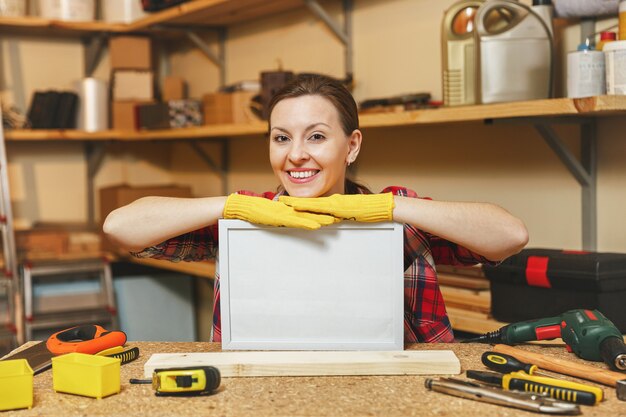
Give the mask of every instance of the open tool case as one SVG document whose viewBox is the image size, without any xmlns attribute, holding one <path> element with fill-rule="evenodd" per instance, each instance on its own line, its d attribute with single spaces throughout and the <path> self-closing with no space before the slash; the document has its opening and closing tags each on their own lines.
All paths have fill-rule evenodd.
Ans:
<svg viewBox="0 0 626 417">
<path fill-rule="evenodd" d="M 626 254 L 568 251 L 549 249 L 526 249 L 507 259 L 496 267 L 484 266 L 485 275 L 490 280 L 492 314 L 495 319 L 506 322 L 513 322 L 557 315 L 569 310 L 578 308 L 597 309 L 613 322 L 620 331 L 626 332 L 626 263 Z"/>
</svg>

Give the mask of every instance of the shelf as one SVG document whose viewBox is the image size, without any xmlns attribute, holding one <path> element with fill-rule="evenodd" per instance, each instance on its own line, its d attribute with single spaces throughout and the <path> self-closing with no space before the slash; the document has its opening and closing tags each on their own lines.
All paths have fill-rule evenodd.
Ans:
<svg viewBox="0 0 626 417">
<path fill-rule="evenodd" d="M 304 2 L 300 0 L 195 0 L 157 12 L 151 13 L 147 16 L 128 24 L 99 21 L 78 22 L 55 20 L 37 17 L 0 17 L 0 33 L 32 35 L 50 34 L 60 36 L 80 36 L 102 32 L 121 33 L 140 32 L 152 30 L 156 27 L 163 29 L 167 26 L 188 29 L 208 27 L 226 26 L 252 20 L 290 10 L 305 7 Z"/>
<path fill-rule="evenodd" d="M 190 26 L 225 26 L 248 21 L 286 11 L 305 7 L 304 2 L 300 0 L 196 0 L 152 14 L 127 26 L 129 31 L 144 30 L 154 25 L 163 24 L 180 26 L 189 29 Z"/>
<path fill-rule="evenodd" d="M 128 31 L 128 25 L 124 24 L 116 24 L 98 21 L 92 22 L 73 22 L 47 19 L 38 17 L 0 17 L 0 34 L 21 35 L 50 35 L 74 37 L 103 32 L 124 33 Z"/>
<path fill-rule="evenodd" d="M 600 96 L 581 99 L 571 99 L 565 98 L 457 107 L 448 107 L 400 112 L 362 114 L 360 118 L 361 128 L 367 129 L 475 122 L 490 120 L 533 117 L 538 118 L 581 116 L 593 117 L 600 116 L 607 116 L 626 113 L 626 96 Z M 121 141 L 168 140 L 224 138 L 264 135 L 267 131 L 267 124 L 264 120 L 248 124 L 227 124 L 164 130 L 126 131 L 105 131 L 92 133 L 74 130 L 20 130 L 6 131 L 5 136 L 8 141 L 106 141 L 110 140 Z"/>
<path fill-rule="evenodd" d="M 128 131 L 122 131 L 112 130 L 96 132 L 88 132 L 76 130 L 6 130 L 5 135 L 6 141 L 107 141 L 111 140 L 120 141 L 169 140 L 191 139 L 237 137 L 263 134 L 267 132 L 267 122 L 257 122 L 248 124 L 233 124 L 215 125 L 187 128 L 160 130 Z"/>
<path fill-rule="evenodd" d="M 386 113 L 366 114 L 361 117 L 361 127 L 366 128 L 394 127 L 469 122 L 498 119 L 537 117 L 583 116 L 601 116 L 617 114 L 626 112 L 626 96 L 599 96 L 579 99 L 562 98 L 479 105 L 452 107 L 444 107 L 436 109 L 417 110 L 397 113 Z"/>
</svg>

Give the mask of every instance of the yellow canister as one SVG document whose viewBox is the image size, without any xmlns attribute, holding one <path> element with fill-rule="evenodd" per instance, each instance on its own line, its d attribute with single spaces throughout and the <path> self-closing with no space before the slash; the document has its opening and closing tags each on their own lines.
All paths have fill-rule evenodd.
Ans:
<svg viewBox="0 0 626 417">
<path fill-rule="evenodd" d="M 619 20 L 619 32 L 618 36 L 620 41 L 626 40 L 626 0 L 620 0 L 619 5 L 619 16 L 618 14 Z"/>
<path fill-rule="evenodd" d="M 27 408 L 32 408 L 33 402 L 33 372 L 26 359 L 16 359 L 0 361 L 0 411 Z"/>
<path fill-rule="evenodd" d="M 120 392 L 120 360 L 115 358 L 79 353 L 70 353 L 52 358 L 53 383 L 53 387 L 56 392 L 60 392 L 92 397 L 100 399 L 107 396 Z"/>
</svg>

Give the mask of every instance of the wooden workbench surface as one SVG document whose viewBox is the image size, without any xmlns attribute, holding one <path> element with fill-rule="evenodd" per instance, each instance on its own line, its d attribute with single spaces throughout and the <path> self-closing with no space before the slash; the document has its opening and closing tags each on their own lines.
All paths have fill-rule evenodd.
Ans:
<svg viewBox="0 0 626 417">
<path fill-rule="evenodd" d="M 136 361 L 122 366 L 121 374 L 122 388 L 120 393 L 100 400 L 54 392 L 52 388 L 52 372 L 48 370 L 34 377 L 34 404 L 31 410 L 12 411 L 7 414 L 18 417 L 27 416 L 191 416 L 195 417 L 208 416 L 337 416 L 498 416 L 539 415 L 534 413 L 477 402 L 428 391 L 424 386 L 425 376 L 292 377 L 242 378 L 224 378 L 218 392 L 210 396 L 185 398 L 155 397 L 150 385 L 129 385 L 129 378 L 143 378 L 143 364 L 154 353 L 220 351 L 220 344 L 196 343 L 129 342 L 129 345 L 140 347 L 141 357 Z M 471 344 L 413 344 L 408 349 L 452 349 L 460 359 L 463 372 L 468 369 L 485 369 L 480 362 L 481 353 L 489 349 L 489 345 Z M 626 403 L 616 399 L 614 388 L 604 387 L 606 399 L 602 404 L 592 407 L 582 406 L 583 416 L 615 416 L 626 415 Z M 582 362 L 566 352 L 563 347 L 526 346 L 523 348 L 557 357 Z"/>
</svg>

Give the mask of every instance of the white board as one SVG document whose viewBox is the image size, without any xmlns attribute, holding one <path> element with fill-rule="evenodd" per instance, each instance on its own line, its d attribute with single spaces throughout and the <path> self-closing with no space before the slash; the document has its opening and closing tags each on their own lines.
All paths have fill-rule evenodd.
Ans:
<svg viewBox="0 0 626 417">
<path fill-rule="evenodd" d="M 460 362 L 454 352 L 447 350 L 408 350 L 403 352 L 391 351 L 384 352 L 352 351 L 329 352 L 325 351 L 309 352 L 280 351 L 266 352 L 221 352 L 153 354 L 144 365 L 144 376 L 150 378 L 155 369 L 207 366 L 213 366 L 219 369 L 222 377 L 289 376 L 388 375 L 418 375 L 457 374 L 461 372 Z"/>
<path fill-rule="evenodd" d="M 219 261 L 221 309 L 222 349 L 269 350 L 403 350 L 403 225 L 395 223 L 367 223 L 343 222 L 314 231 L 299 229 L 260 226 L 237 220 L 219 220 Z"/>
</svg>

